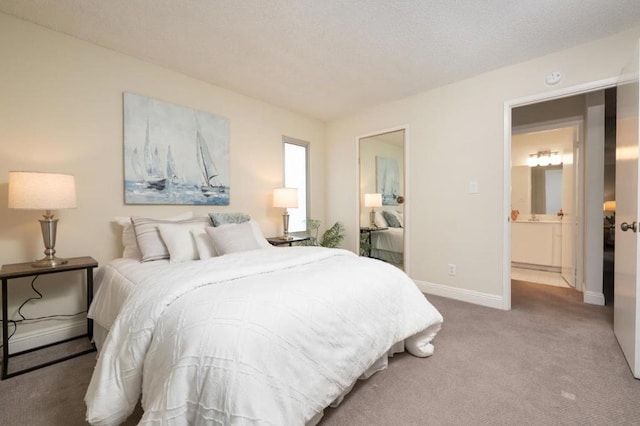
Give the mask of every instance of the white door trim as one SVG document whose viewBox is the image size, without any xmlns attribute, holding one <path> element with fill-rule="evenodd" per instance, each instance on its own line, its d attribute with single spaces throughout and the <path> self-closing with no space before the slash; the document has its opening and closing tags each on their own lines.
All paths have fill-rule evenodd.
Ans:
<svg viewBox="0 0 640 426">
<path fill-rule="evenodd" d="M 503 150 L 504 154 L 503 161 L 503 213 L 504 217 L 503 226 L 503 272 L 502 309 L 507 310 L 511 310 L 511 236 L 510 221 L 511 199 L 510 189 L 511 175 L 511 133 L 512 129 L 511 116 L 511 110 L 516 107 L 577 95 L 597 90 L 601 90 L 616 86 L 619 77 L 610 78 L 565 88 L 549 92 L 541 93 L 511 100 L 504 102 L 504 145 Z"/>
</svg>

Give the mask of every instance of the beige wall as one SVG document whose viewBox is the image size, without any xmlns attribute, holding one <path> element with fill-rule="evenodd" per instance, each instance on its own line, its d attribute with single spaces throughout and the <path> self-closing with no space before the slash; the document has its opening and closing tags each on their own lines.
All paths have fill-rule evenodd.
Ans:
<svg viewBox="0 0 640 426">
<path fill-rule="evenodd" d="M 346 245 L 353 249 L 356 245 L 358 216 L 353 201 L 357 185 L 345 186 L 343 182 L 356 181 L 357 173 L 354 144 L 357 136 L 400 125 L 409 124 L 407 201 L 405 206 L 410 233 L 408 253 L 409 274 L 420 283 L 434 284 L 449 295 L 500 306 L 503 286 L 503 230 L 506 217 L 503 200 L 504 184 L 504 110 L 505 102 L 617 76 L 630 55 L 640 35 L 640 27 L 605 39 L 483 74 L 473 78 L 403 99 L 374 107 L 353 116 L 330 122 L 327 131 L 327 163 L 344 172 L 327 175 L 327 215 L 346 224 L 348 235 Z M 555 69 L 564 72 L 564 81 L 551 89 L 544 84 L 544 76 Z M 447 276 L 447 263 L 457 264 L 457 276 Z M 478 181 L 479 193 L 469 194 L 469 181 Z"/>
<path fill-rule="evenodd" d="M 159 217 L 191 210 L 196 214 L 205 214 L 210 211 L 244 211 L 256 218 L 267 236 L 278 234 L 281 221 L 281 210 L 271 207 L 271 189 L 282 185 L 282 134 L 310 142 L 311 216 L 324 221 L 324 123 L 115 52 L 0 14 L 0 181 L 0 262 L 4 264 L 27 261 L 42 256 L 43 246 L 38 220 L 42 212 L 10 210 L 6 207 L 8 170 L 33 170 L 71 173 L 76 177 L 78 209 L 57 212 L 60 220 L 56 247 L 59 256 L 68 257 L 90 255 L 103 264 L 119 255 L 120 233 L 111 222 L 115 216 L 144 215 Z M 126 206 L 123 201 L 123 95 L 125 91 L 224 116 L 230 120 L 230 164 L 231 204 L 227 207 L 164 206 Z M 82 294 L 49 285 L 45 298 L 56 302 L 40 311 L 68 313 L 81 307 Z M 10 304 L 12 312 L 30 291 L 25 280 L 10 286 Z M 45 283 L 48 276 L 38 280 Z"/>
</svg>

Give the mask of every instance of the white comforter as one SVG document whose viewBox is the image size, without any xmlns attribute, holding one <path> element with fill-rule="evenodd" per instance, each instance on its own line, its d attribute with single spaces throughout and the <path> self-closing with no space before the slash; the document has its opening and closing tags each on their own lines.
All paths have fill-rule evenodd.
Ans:
<svg viewBox="0 0 640 426">
<path fill-rule="evenodd" d="M 420 337 L 419 345 L 427 346 L 440 328 L 443 319 L 406 275 L 392 266 L 370 259 L 357 257 L 349 251 L 308 247 L 257 250 L 179 264 L 161 263 L 138 282 L 114 323 L 101 352 L 86 395 L 87 419 L 92 424 L 120 424 L 131 414 L 142 392 L 143 423 L 160 422 L 173 425 L 228 424 L 302 425 L 325 408 L 395 343 L 416 335 Z"/>
</svg>

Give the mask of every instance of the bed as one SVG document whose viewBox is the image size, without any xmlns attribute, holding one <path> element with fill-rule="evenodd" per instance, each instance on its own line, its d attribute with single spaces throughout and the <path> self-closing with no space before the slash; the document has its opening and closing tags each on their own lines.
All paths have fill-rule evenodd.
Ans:
<svg viewBox="0 0 640 426">
<path fill-rule="evenodd" d="M 404 248 L 404 224 L 403 215 L 394 210 L 386 210 L 382 211 L 376 211 L 374 217 L 376 226 L 383 229 L 376 231 L 371 234 L 371 257 L 386 261 L 387 262 L 399 265 L 403 264 L 404 258 L 403 254 Z"/>
<path fill-rule="evenodd" d="M 173 262 L 169 258 L 146 262 L 130 258 L 117 259 L 100 269 L 96 277 L 97 291 L 89 313 L 95 322 L 95 336 L 99 357 L 85 397 L 88 422 L 98 425 L 119 424 L 126 420 L 140 399 L 144 411 L 141 424 L 262 424 L 313 425 L 319 421 L 326 407 L 338 404 L 358 378 L 364 378 L 386 367 L 388 357 L 404 350 L 423 358 L 433 353 L 432 341 L 442 325 L 442 317 L 406 275 L 395 267 L 342 250 L 313 247 L 272 248 L 262 245 L 258 248 L 237 251 L 204 259 Z"/>
</svg>

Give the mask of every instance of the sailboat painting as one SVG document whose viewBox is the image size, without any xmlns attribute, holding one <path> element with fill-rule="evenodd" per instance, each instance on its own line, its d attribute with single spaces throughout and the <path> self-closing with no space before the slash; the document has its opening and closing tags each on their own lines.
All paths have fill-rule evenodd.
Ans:
<svg viewBox="0 0 640 426">
<path fill-rule="evenodd" d="M 230 197 L 229 174 L 229 122 L 227 118 L 217 115 L 200 111 L 129 93 L 124 93 L 124 191 L 126 204 L 177 204 L 200 205 L 229 205 Z"/>
<path fill-rule="evenodd" d="M 382 194 L 382 205 L 398 205 L 397 198 L 400 193 L 400 171 L 398 162 L 396 159 L 386 157 L 376 156 L 376 176 L 377 192 Z"/>
</svg>

